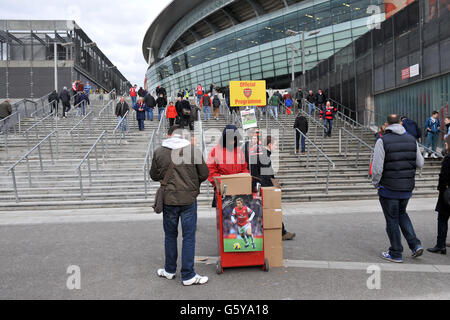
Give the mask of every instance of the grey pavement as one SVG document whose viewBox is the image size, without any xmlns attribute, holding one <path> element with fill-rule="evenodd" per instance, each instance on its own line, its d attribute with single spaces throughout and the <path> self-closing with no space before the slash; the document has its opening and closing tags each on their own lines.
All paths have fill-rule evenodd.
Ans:
<svg viewBox="0 0 450 320">
<path fill-rule="evenodd" d="M 161 216 L 154 214 L 151 209 L 142 208 L 98 209 L 22 212 L 0 212 L 0 299 L 242 299 L 242 291 L 247 299 L 450 299 L 450 256 L 428 254 L 413 260 L 405 242 L 404 264 L 391 264 L 379 258 L 380 253 L 388 247 L 384 218 L 377 200 L 361 201 L 287 204 L 283 206 L 285 223 L 288 230 L 297 234 L 295 241 L 284 242 L 284 267 L 264 272 L 257 268 L 229 268 L 221 275 L 215 274 L 215 260 L 217 256 L 217 237 L 215 212 L 208 208 L 200 208 L 197 236 L 197 256 L 196 271 L 209 277 L 209 283 L 203 286 L 182 287 L 178 270 L 177 279 L 171 281 L 156 277 L 156 270 L 164 265 L 164 246 Z M 436 199 L 413 199 L 408 208 L 417 233 L 425 248 L 434 245 L 436 234 L 436 215 L 433 211 Z M 66 270 L 72 265 L 79 266 L 81 274 L 81 290 L 69 290 L 66 285 L 69 275 Z M 367 266 L 377 265 L 381 271 L 381 289 L 369 290 Z"/>
</svg>

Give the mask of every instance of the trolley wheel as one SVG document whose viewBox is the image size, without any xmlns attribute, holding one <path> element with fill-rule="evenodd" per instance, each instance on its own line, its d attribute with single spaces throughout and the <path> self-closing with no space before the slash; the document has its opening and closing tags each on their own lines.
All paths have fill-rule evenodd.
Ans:
<svg viewBox="0 0 450 320">
<path fill-rule="evenodd" d="M 223 269 L 221 265 L 221 261 L 219 257 L 216 264 L 216 273 L 219 275 L 223 273 Z"/>
<path fill-rule="evenodd" d="M 267 258 L 265 258 L 265 263 L 263 267 L 263 271 L 268 272 L 269 270 L 269 263 Z"/>
</svg>

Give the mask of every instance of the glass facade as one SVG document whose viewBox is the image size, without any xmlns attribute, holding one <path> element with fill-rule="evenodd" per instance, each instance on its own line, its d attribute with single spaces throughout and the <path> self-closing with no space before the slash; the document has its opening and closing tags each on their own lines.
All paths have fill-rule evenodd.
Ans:
<svg viewBox="0 0 450 320">
<path fill-rule="evenodd" d="M 306 73 L 307 86 L 312 89 L 323 88 L 328 96 L 355 111 L 352 116 L 357 117 L 360 123 L 374 122 L 376 126 L 383 124 L 387 115 L 391 113 L 397 113 L 409 116 L 423 128 L 426 119 L 433 110 L 444 110 L 443 114 L 448 115 L 447 108 L 449 101 L 450 45 L 450 0 L 417 0 L 382 23 L 380 29 L 374 29 L 356 40 Z M 410 70 L 415 65 L 414 73 Z"/>
<path fill-rule="evenodd" d="M 293 44 L 299 49 L 301 36 L 286 36 L 286 30 L 306 31 L 305 49 L 306 55 L 305 61 L 307 70 L 312 68 L 320 61 L 326 59 L 368 31 L 367 22 L 368 18 L 367 7 L 371 5 L 379 6 L 383 13 L 383 1 L 375 0 L 351 1 L 351 2 L 331 0 L 332 1 L 306 1 L 289 7 L 289 9 L 269 14 L 234 27 L 206 39 L 166 58 L 149 69 L 147 75 L 150 91 L 158 85 L 164 86 L 171 92 L 175 92 L 182 88 L 193 88 L 199 83 L 206 86 L 213 82 L 218 86 L 225 86 L 231 80 L 249 79 L 254 80 L 265 79 L 269 81 L 269 86 L 289 86 L 292 61 L 292 51 L 288 45 Z M 302 71 L 301 52 L 295 58 L 295 73 L 299 75 Z M 308 36 L 308 32 L 313 31 L 321 31 L 313 36 Z"/>
</svg>

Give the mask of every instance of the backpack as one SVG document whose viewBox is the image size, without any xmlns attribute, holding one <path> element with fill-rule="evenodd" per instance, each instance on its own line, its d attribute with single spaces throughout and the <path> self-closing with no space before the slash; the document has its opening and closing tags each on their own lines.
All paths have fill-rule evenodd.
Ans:
<svg viewBox="0 0 450 320">
<path fill-rule="evenodd" d="M 286 107 L 291 107 L 292 105 L 292 100 L 291 99 L 287 99 L 285 102 Z"/>
<path fill-rule="evenodd" d="M 213 103 L 213 107 L 217 108 L 220 107 L 221 103 L 219 98 L 218 97 L 214 97 Z"/>
<path fill-rule="evenodd" d="M 210 106 L 210 100 L 209 96 L 205 95 L 204 97 L 203 95 L 203 106 Z M 205 98 L 206 96 L 206 100 Z"/>
</svg>

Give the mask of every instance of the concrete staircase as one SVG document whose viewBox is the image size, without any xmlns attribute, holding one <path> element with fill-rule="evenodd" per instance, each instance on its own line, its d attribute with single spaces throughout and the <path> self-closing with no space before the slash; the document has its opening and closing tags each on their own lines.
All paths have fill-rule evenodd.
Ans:
<svg viewBox="0 0 450 320">
<path fill-rule="evenodd" d="M 32 181 L 30 189 L 26 163 L 21 163 L 15 171 L 20 202 L 16 202 L 11 176 L 6 170 L 29 149 L 24 136 L 13 136 L 10 141 L 9 160 L 0 159 L 0 210 L 95 208 L 151 206 L 159 183 L 149 181 L 147 198 L 145 197 L 144 184 L 144 161 L 153 130 L 158 129 L 157 111 L 153 122 L 146 120 L 145 131 L 138 132 L 134 112 L 128 119 L 128 132 L 119 145 L 112 134 L 117 122 L 111 112 L 99 118 L 98 113 L 103 107 L 102 102 L 95 100 L 91 109 L 94 113 L 90 129 L 85 125 L 74 134 L 75 150 L 73 150 L 70 136 L 68 132 L 80 119 L 73 116 L 58 121 L 58 158 L 52 163 L 47 142 L 42 148 L 44 170 L 41 172 L 39 159 L 35 151 L 29 159 Z M 342 147 L 339 155 L 339 128 L 349 125 L 341 120 L 336 121 L 333 138 L 323 138 L 321 129 L 314 130 L 314 126 L 310 122 L 310 139 L 314 140 L 335 164 L 335 168 L 330 171 L 328 194 L 325 193 L 328 162 L 321 156 L 317 159 L 317 151 L 310 147 L 310 167 L 306 167 L 306 156 L 294 154 L 293 115 L 280 115 L 280 121 L 285 127 L 284 135 L 280 131 L 280 139 L 284 136 L 284 150 L 280 150 L 278 159 L 274 155 L 273 160 L 275 166 L 280 166 L 276 176 L 282 184 L 284 201 L 313 201 L 367 199 L 376 198 L 377 194 L 371 185 L 368 174 L 371 152 L 367 149 L 361 149 L 356 168 L 355 163 L 358 144 L 353 140 L 349 145 L 349 151 L 345 159 L 345 135 L 341 139 Z M 428 197 L 436 196 L 436 188 L 441 161 L 428 160 L 421 177 L 417 177 L 416 195 Z M 104 129 L 108 131 L 104 155 L 98 148 L 98 171 L 95 159 L 91 160 L 92 182 L 90 184 L 86 162 L 83 166 L 82 175 L 84 197 L 82 201 L 80 191 L 80 182 L 77 167 Z M 202 123 L 209 151 L 217 142 L 226 123 L 225 118 L 222 114 L 219 120 L 209 120 Z M 199 205 L 210 205 L 212 198 L 212 189 L 207 182 L 202 184 Z M 374 135 L 367 131 L 363 132 L 359 129 L 354 129 L 354 133 L 370 145 L 375 143 Z M 34 124 L 31 119 L 22 124 L 22 131 Z M 39 135 L 40 140 L 51 131 L 50 127 Z M 34 146 L 39 139 L 28 142 Z M 261 127 L 266 127 L 263 120 Z M 196 122 L 196 130 L 200 124 Z M 275 128 L 277 124 L 270 124 Z"/>
</svg>

